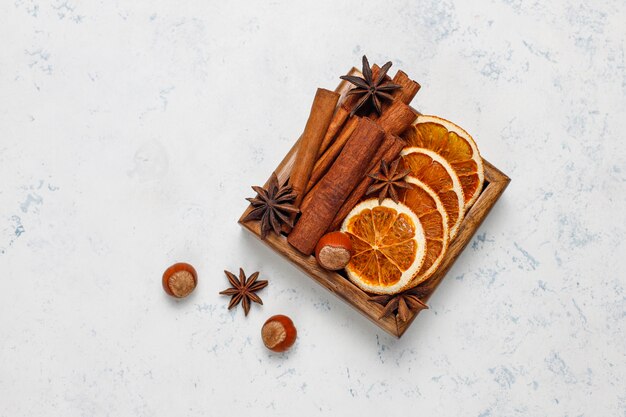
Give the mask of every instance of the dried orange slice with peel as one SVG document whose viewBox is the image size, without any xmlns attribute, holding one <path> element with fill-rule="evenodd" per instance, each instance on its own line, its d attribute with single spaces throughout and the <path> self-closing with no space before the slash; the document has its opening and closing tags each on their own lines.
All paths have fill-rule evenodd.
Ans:
<svg viewBox="0 0 626 417">
<path fill-rule="evenodd" d="M 416 178 L 409 177 L 405 180 L 414 185 L 413 189 L 401 190 L 401 201 L 415 213 L 419 219 L 424 230 L 426 242 L 426 253 L 424 261 L 420 269 L 414 276 L 410 284 L 411 288 L 423 282 L 431 276 L 436 270 L 442 261 L 448 246 L 449 240 L 448 217 L 445 209 L 441 201 L 434 190 L 424 183 Z"/>
<path fill-rule="evenodd" d="M 411 169 L 410 176 L 419 180 L 431 188 L 437 195 L 441 201 L 448 217 L 448 224 L 450 239 L 455 237 L 464 215 L 464 200 L 462 187 L 459 179 L 452 167 L 443 157 L 432 151 L 423 148 L 413 147 L 403 149 L 402 154 L 403 160 L 406 166 Z"/>
<path fill-rule="evenodd" d="M 433 151 L 445 158 L 450 164 L 458 176 L 463 190 L 465 201 L 464 209 L 467 210 L 477 199 L 483 187 L 484 179 L 484 170 L 481 156 L 474 140 L 465 130 L 450 121 L 434 116 L 420 115 L 413 126 L 406 131 L 403 136 L 410 146 L 425 148 Z"/>
<path fill-rule="evenodd" d="M 426 240 L 423 228 L 416 214 L 403 204 L 394 202 L 390 199 L 384 199 L 380 205 L 377 199 L 368 199 L 359 204 L 348 214 L 341 229 L 351 237 L 354 252 L 346 270 L 349 279 L 365 291 L 380 294 L 394 294 L 406 289 L 415 274 L 420 270 L 426 256 Z"/>
</svg>

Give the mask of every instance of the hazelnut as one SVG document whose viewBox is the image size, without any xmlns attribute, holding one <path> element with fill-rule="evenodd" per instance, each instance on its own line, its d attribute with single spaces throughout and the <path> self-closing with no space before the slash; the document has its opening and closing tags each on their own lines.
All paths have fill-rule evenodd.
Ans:
<svg viewBox="0 0 626 417">
<path fill-rule="evenodd" d="M 289 349 L 294 343 L 296 339 L 297 333 L 296 329 L 291 319 L 284 315 L 276 315 L 269 318 L 265 323 L 262 328 L 261 334 L 263 342 L 267 348 L 275 352 L 283 352 Z"/>
<path fill-rule="evenodd" d="M 185 263 L 176 263 L 168 268 L 164 273 L 162 279 L 162 284 L 164 289 L 167 294 L 176 298 L 183 298 L 189 295 L 195 288 L 197 284 L 197 274 L 192 265 Z"/>
<path fill-rule="evenodd" d="M 328 270 L 338 270 L 343 268 L 349 263 L 352 253 L 352 245 L 350 237 L 345 233 L 338 231 L 325 234 L 318 242 L 315 250 L 315 254 L 318 264 L 322 267 Z"/>
</svg>

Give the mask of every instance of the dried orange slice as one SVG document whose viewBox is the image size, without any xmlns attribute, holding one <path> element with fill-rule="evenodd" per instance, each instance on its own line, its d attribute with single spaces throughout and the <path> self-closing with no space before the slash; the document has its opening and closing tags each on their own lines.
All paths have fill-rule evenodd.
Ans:
<svg viewBox="0 0 626 417">
<path fill-rule="evenodd" d="M 426 240 L 422 226 L 417 216 L 405 205 L 386 198 L 379 206 L 378 199 L 369 199 L 357 205 L 344 220 L 342 230 L 351 237 L 354 253 L 346 269 L 349 279 L 362 289 L 369 292 L 380 294 L 394 294 L 404 290 L 422 266 L 426 252 Z"/>
<path fill-rule="evenodd" d="M 448 218 L 448 225 L 451 239 L 455 237 L 464 215 L 464 199 L 461 184 L 457 175 L 448 162 L 440 155 L 432 151 L 423 148 L 409 147 L 402 150 L 403 161 L 411 171 L 410 176 L 418 179 L 432 188 L 440 199 L 446 211 Z"/>
<path fill-rule="evenodd" d="M 467 210 L 477 199 L 483 187 L 484 179 L 484 170 L 481 156 L 474 140 L 465 130 L 450 121 L 434 116 L 420 115 L 413 126 L 407 130 L 403 136 L 410 146 L 425 148 L 436 152 L 448 161 L 458 176 L 464 193 L 465 203 L 464 209 Z"/>
<path fill-rule="evenodd" d="M 420 269 L 414 276 L 410 284 L 411 287 L 419 284 L 429 278 L 436 270 L 442 261 L 447 248 L 449 239 L 448 218 L 446 211 L 440 199 L 434 190 L 420 180 L 408 176 L 405 180 L 413 185 L 413 189 L 401 190 L 401 201 L 415 213 L 419 219 L 424 230 L 426 242 L 426 253 L 424 261 Z"/>
</svg>

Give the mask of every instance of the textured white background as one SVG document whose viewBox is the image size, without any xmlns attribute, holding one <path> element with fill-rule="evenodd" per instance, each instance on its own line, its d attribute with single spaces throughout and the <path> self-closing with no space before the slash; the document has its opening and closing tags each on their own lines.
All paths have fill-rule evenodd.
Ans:
<svg viewBox="0 0 626 417">
<path fill-rule="evenodd" d="M 533 0 L 372 2 L 358 1 L 77 1 L 1 0 L 0 11 L 0 416 L 236 416 L 253 409 L 256 415 L 399 415 L 403 412 L 434 416 L 626 416 L 626 219 L 626 91 L 624 1 Z M 302 130 L 316 86 L 333 88 L 341 75 L 365 53 L 378 64 L 390 59 L 424 85 L 413 104 L 421 110 L 454 120 L 474 135 L 485 157 L 513 177 L 509 188 L 431 301 L 431 306 L 399 342 L 385 334 L 242 231 L 236 223 L 252 184 L 262 184 Z M 261 294 L 266 303 L 245 318 L 241 310 L 226 311 L 227 299 L 216 294 L 228 285 L 221 270 L 242 267 L 271 281 Z M 300 332 L 295 348 L 284 356 L 267 353 L 258 337 L 263 320 L 278 312 L 292 316 Z M 177 303 L 163 294 L 159 277 L 168 264 L 185 260 L 197 266 L 201 283 L 191 298 Z"/>
</svg>

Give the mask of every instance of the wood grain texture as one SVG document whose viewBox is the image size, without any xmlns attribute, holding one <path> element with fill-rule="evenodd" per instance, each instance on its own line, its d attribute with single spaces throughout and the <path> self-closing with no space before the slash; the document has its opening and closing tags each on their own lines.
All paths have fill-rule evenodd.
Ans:
<svg viewBox="0 0 626 417">
<path fill-rule="evenodd" d="M 405 333 L 417 316 L 413 314 L 406 322 L 397 323 L 395 317 L 386 317 L 379 320 L 383 307 L 376 303 L 368 301 L 370 296 L 337 272 L 326 271 L 319 266 L 313 256 L 304 256 L 288 244 L 286 236 L 282 235 L 278 236 L 270 233 L 263 242 L 304 272 L 310 277 L 350 305 L 375 324 L 388 333 L 399 338 Z M 487 161 L 483 159 L 485 174 L 485 183 L 482 191 L 477 200 L 467 213 L 454 240 L 452 240 L 441 264 L 436 273 L 421 285 L 429 289 L 425 301 L 429 299 L 466 246 L 508 185 L 511 179 Z M 299 145 L 297 141 L 275 170 L 280 182 L 288 180 Z M 260 227 L 258 221 L 242 222 L 251 209 L 250 205 L 238 221 L 247 230 L 260 239 Z M 349 88 L 343 81 L 335 91 L 344 94 Z"/>
</svg>

